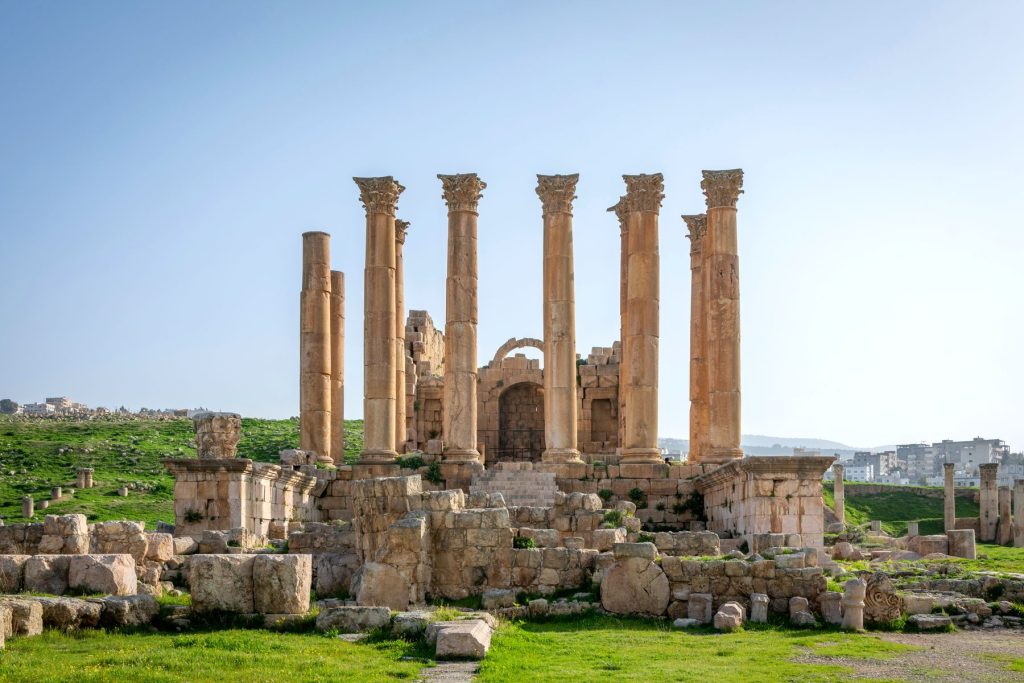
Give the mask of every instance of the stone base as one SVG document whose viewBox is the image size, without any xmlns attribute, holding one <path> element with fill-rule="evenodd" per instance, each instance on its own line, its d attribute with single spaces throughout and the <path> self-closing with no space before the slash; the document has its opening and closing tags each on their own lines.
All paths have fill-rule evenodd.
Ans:
<svg viewBox="0 0 1024 683">
<path fill-rule="evenodd" d="M 663 463 L 664 459 L 659 448 L 623 448 L 622 452 L 620 464 L 649 463 Z"/>
<path fill-rule="evenodd" d="M 443 459 L 445 462 L 460 463 L 482 463 L 483 459 L 480 454 L 476 449 L 467 449 L 447 448 L 443 450 Z"/>
<path fill-rule="evenodd" d="M 643 463 L 628 461 L 622 462 L 619 466 L 619 477 L 623 478 L 638 479 L 665 479 L 668 475 L 668 470 L 670 466 L 660 459 L 658 462 Z"/>
<path fill-rule="evenodd" d="M 454 461 L 444 461 L 440 463 L 441 475 L 445 482 L 445 488 L 450 490 L 458 488 L 468 493 L 474 477 L 481 475 L 484 471 L 484 466 L 480 462 L 470 461 L 464 462 Z"/>
<path fill-rule="evenodd" d="M 370 479 L 381 477 L 394 477 L 399 476 L 400 468 L 396 462 L 381 462 L 377 463 L 360 461 L 352 465 L 352 480 Z"/>
<path fill-rule="evenodd" d="M 534 471 L 546 472 L 555 474 L 556 479 L 572 479 L 577 480 L 586 476 L 587 470 L 587 464 L 582 461 L 577 462 L 547 462 L 535 463 L 533 467 Z"/>
<path fill-rule="evenodd" d="M 542 453 L 541 460 L 544 463 L 583 463 L 580 457 L 580 453 L 577 449 L 549 448 Z"/>
<path fill-rule="evenodd" d="M 744 454 L 741 448 L 729 448 L 725 449 L 708 449 L 702 452 L 700 459 L 701 464 L 707 464 L 711 465 L 718 464 L 725 464 L 743 458 Z"/>
<path fill-rule="evenodd" d="M 396 460 L 398 456 L 397 451 L 384 449 L 368 449 L 360 452 L 359 464 L 387 464 Z"/>
</svg>

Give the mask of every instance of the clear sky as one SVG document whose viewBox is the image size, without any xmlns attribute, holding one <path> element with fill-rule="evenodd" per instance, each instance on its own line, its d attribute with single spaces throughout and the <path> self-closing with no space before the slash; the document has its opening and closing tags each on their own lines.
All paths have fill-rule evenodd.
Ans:
<svg viewBox="0 0 1024 683">
<path fill-rule="evenodd" d="M 605 210 L 623 193 L 622 173 L 664 172 L 667 192 L 661 215 L 661 436 L 687 436 L 689 257 L 681 214 L 701 212 L 700 169 L 744 167 L 746 192 L 739 201 L 744 433 L 830 438 L 857 446 L 946 438 L 999 437 L 1024 448 L 1024 267 L 1022 155 L 1024 115 L 1024 3 L 1018 2 L 415 2 L 0 2 L 0 396 L 25 402 L 63 394 L 92 405 L 168 407 L 200 405 L 268 417 L 296 415 L 301 232 L 314 229 L 332 232 L 333 266 L 348 274 L 347 403 L 350 418 L 361 413 L 363 214 L 351 176 L 392 175 L 406 186 L 398 214 L 412 223 L 405 249 L 407 307 L 427 309 L 443 325 L 446 225 L 437 173 L 477 172 L 489 185 L 480 204 L 480 358 L 487 359 L 508 337 L 541 336 L 541 215 L 534 174 L 580 172 L 575 221 L 578 350 L 609 345 L 618 335 L 618 224 Z"/>
</svg>

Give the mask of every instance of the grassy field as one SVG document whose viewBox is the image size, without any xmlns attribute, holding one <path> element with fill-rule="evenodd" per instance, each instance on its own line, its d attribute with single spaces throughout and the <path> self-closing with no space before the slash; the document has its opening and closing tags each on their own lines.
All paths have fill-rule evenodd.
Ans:
<svg viewBox="0 0 1024 683">
<path fill-rule="evenodd" d="M 31 419 L 0 416 L 0 514 L 7 523 L 21 522 L 21 498 L 28 493 L 37 500 L 37 519 L 44 514 L 85 513 L 91 522 L 115 519 L 144 520 L 151 529 L 158 520 L 173 521 L 173 479 L 159 461 L 165 457 L 195 457 L 192 422 L 187 419 L 146 419 L 114 417 L 89 420 Z M 280 450 L 298 447 L 298 420 L 266 420 L 245 418 L 243 422 L 239 456 L 274 463 Z M 52 486 L 74 487 L 78 467 L 94 467 L 96 487 L 67 496 L 44 511 L 38 510 L 38 501 L 49 499 Z M 362 421 L 346 421 L 346 459 L 354 459 L 362 448 Z M 124 485 L 135 486 L 127 498 L 117 497 L 116 490 Z"/>
<path fill-rule="evenodd" d="M 858 495 L 855 487 L 847 485 L 844 505 L 847 524 L 866 524 L 872 520 L 881 520 L 884 531 L 894 536 L 905 535 L 907 528 L 907 521 L 919 520 L 919 533 L 924 534 L 943 534 L 943 499 L 923 496 L 895 488 L 892 492 L 863 495 Z M 978 517 L 980 513 L 979 507 L 970 494 L 956 496 L 956 512 L 958 517 Z M 831 483 L 827 483 L 824 488 L 825 503 L 831 508 L 834 504 L 833 489 Z"/>
</svg>

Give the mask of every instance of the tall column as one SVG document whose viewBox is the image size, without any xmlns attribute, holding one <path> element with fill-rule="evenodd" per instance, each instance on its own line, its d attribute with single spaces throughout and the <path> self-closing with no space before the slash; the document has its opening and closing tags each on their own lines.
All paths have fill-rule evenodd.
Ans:
<svg viewBox="0 0 1024 683">
<path fill-rule="evenodd" d="M 623 340 L 620 391 L 625 391 L 625 430 L 622 457 L 622 463 L 650 463 L 662 461 L 658 443 L 659 281 L 660 273 L 658 219 L 664 188 L 663 175 L 659 174 L 624 175 L 627 191 L 624 197 L 628 228 L 627 328 Z"/>
<path fill-rule="evenodd" d="M 331 458 L 336 465 L 344 465 L 345 449 L 344 424 L 344 353 L 345 331 L 345 284 L 344 273 L 339 271 L 331 271 L 331 445 Z"/>
<path fill-rule="evenodd" d="M 395 383 L 395 328 L 396 308 L 395 285 L 395 214 L 398 198 L 404 188 L 391 177 L 353 178 L 360 189 L 360 198 L 366 210 L 366 253 L 364 275 L 364 447 L 359 461 L 368 464 L 392 462 L 397 456 L 395 441 L 396 390 Z"/>
<path fill-rule="evenodd" d="M 1014 522 L 1013 526 L 1014 532 L 1013 543 L 1014 547 L 1024 547 L 1024 479 L 1018 479 L 1014 481 L 1013 494 L 1013 516 Z"/>
<path fill-rule="evenodd" d="M 478 277 L 477 244 L 478 202 L 486 185 L 476 174 L 438 175 L 443 187 L 443 195 L 448 207 L 448 251 L 446 293 L 445 362 L 443 421 L 444 460 L 452 462 L 477 462 L 481 460 L 477 447 L 477 371 Z"/>
<path fill-rule="evenodd" d="M 701 448 L 707 429 L 707 378 L 705 361 L 706 347 L 706 319 L 703 262 L 703 242 L 707 226 L 707 214 L 681 216 L 689 230 L 691 264 L 690 351 L 689 382 L 690 402 L 689 462 L 693 464 L 701 462 Z"/>
<path fill-rule="evenodd" d="M 622 368 L 626 366 L 622 363 L 623 354 L 622 344 L 625 337 L 627 304 L 628 262 L 628 223 L 626 211 L 625 197 L 620 197 L 620 201 L 607 210 L 615 212 L 620 224 L 620 315 L 619 356 L 620 360 L 619 369 L 620 375 L 617 389 L 618 401 L 618 418 L 617 422 L 618 430 L 617 440 L 620 452 L 624 441 L 625 416 L 624 403 L 624 392 L 622 388 Z"/>
<path fill-rule="evenodd" d="M 303 234 L 303 254 L 302 287 L 300 297 L 300 449 L 315 452 L 320 458 L 329 459 L 331 455 L 331 377 L 331 305 L 330 234 L 313 230 Z"/>
<path fill-rule="evenodd" d="M 944 463 L 944 531 L 956 530 L 955 484 L 954 471 L 955 463 Z"/>
<path fill-rule="evenodd" d="M 993 543 L 996 539 L 998 519 L 998 464 L 994 463 L 980 465 L 980 528 L 979 541 Z"/>
<path fill-rule="evenodd" d="M 834 475 L 834 510 L 838 523 L 845 525 L 845 495 L 844 466 L 836 463 L 832 467 Z"/>
<path fill-rule="evenodd" d="M 406 395 L 405 330 L 404 273 L 403 252 L 409 221 L 396 220 L 395 244 L 396 254 L 396 272 L 395 279 L 396 307 L 395 328 L 396 344 L 395 348 L 396 356 L 395 366 L 396 374 L 396 448 L 399 453 L 404 452 L 404 445 L 407 439 Z"/>
<path fill-rule="evenodd" d="M 739 289 L 736 214 L 736 203 L 742 190 L 743 174 L 741 169 L 718 171 L 704 171 L 701 186 L 706 197 L 707 211 L 707 230 L 703 243 L 704 257 L 703 261 L 707 328 L 706 365 L 707 369 L 709 418 L 707 441 L 702 446 L 701 459 L 706 462 L 721 463 L 744 457 L 739 443 L 741 438 Z"/>
<path fill-rule="evenodd" d="M 1011 543 L 1013 539 L 1011 507 L 1012 497 L 1012 489 L 1009 487 L 998 487 L 998 519 L 996 543 L 1000 545 L 1007 545 Z"/>
<path fill-rule="evenodd" d="M 542 461 L 551 463 L 580 462 L 577 440 L 577 383 L 575 331 L 574 274 L 572 228 L 572 206 L 579 174 L 539 176 L 536 191 L 542 202 L 543 220 L 544 403 L 546 449 L 542 455 Z"/>
</svg>

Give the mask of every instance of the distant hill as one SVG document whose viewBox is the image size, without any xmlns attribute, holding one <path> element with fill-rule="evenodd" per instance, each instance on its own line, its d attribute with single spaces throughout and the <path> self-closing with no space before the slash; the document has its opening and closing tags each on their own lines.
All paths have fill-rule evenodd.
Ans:
<svg viewBox="0 0 1024 683">
<path fill-rule="evenodd" d="M 850 446 L 839 442 L 817 438 L 799 438 L 756 435 L 741 435 L 741 446 L 746 453 L 753 455 L 791 455 L 794 447 L 802 447 L 809 450 L 817 450 L 824 454 L 837 454 L 845 458 L 851 458 L 854 452 L 864 450 L 883 450 L 883 448 L 870 449 Z M 659 445 L 672 451 L 689 452 L 689 439 L 683 439 L 668 437 L 659 439 Z"/>
</svg>

